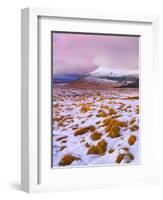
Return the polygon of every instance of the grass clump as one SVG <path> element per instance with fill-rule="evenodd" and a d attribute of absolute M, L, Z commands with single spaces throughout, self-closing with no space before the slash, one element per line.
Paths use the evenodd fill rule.
<path fill-rule="evenodd" d="M 92 140 L 99 140 L 101 137 L 102 136 L 99 132 L 95 131 L 96 132 L 93 132 L 91 136 L 90 136 Z"/>
<path fill-rule="evenodd" d="M 118 113 L 112 108 L 110 108 L 109 111 L 109 115 L 114 115 Z"/>
<path fill-rule="evenodd" d="M 114 128 L 113 126 L 111 130 L 108 135 L 108 136 L 112 138 L 116 138 L 121 136 L 120 133 L 120 128 L 118 126 L 114 126 Z"/>
<path fill-rule="evenodd" d="M 97 117 L 107 117 L 109 115 L 105 112 L 104 111 L 100 112 L 100 113 L 95 116 Z"/>
<path fill-rule="evenodd" d="M 84 134 L 90 131 L 91 132 L 95 131 L 96 129 L 96 127 L 92 125 L 85 127 L 79 129 L 74 132 L 75 137 L 76 136 Z"/>
<path fill-rule="evenodd" d="M 105 140 L 102 140 L 98 142 L 97 145 L 92 145 L 89 149 L 87 153 L 87 154 L 91 154 L 104 155 L 106 151 L 107 147 L 107 144 Z"/>
<path fill-rule="evenodd" d="M 134 96 L 125 98 L 123 99 L 130 100 L 139 100 L 139 96 Z"/>
<path fill-rule="evenodd" d="M 134 125 L 131 127 L 130 128 L 131 131 L 135 131 L 139 129 L 139 126 L 138 125 Z"/>
<path fill-rule="evenodd" d="M 132 125 L 136 122 L 136 118 L 132 118 L 130 122 L 128 123 L 131 125 Z"/>
<path fill-rule="evenodd" d="M 135 135 L 131 135 L 128 139 L 128 143 L 131 145 L 133 145 L 136 141 L 136 136 Z"/>
<path fill-rule="evenodd" d="M 65 146 L 61 146 L 60 149 L 60 151 L 62 151 L 67 147 Z"/>
<path fill-rule="evenodd" d="M 109 109 L 109 106 L 103 105 L 101 105 L 101 108 L 104 109 Z"/>
<path fill-rule="evenodd" d="M 117 119 L 112 118 L 108 119 L 110 118 L 107 119 L 103 121 L 104 126 L 106 126 L 105 131 L 106 133 L 111 131 L 113 127 L 120 127 L 118 128 L 123 127 L 127 127 L 128 125 L 128 123 L 126 122 L 117 120 Z"/>
<path fill-rule="evenodd" d="M 130 148 L 126 147 L 121 148 L 125 151 L 129 151 L 129 149 Z"/>
<path fill-rule="evenodd" d="M 136 114 L 139 114 L 139 106 L 137 106 L 136 109 Z"/>
<path fill-rule="evenodd" d="M 112 118 L 108 117 L 110 118 L 105 118 L 107 119 L 103 120 L 103 125 L 105 126 L 109 125 L 112 120 Z"/>
<path fill-rule="evenodd" d="M 58 121 L 64 120 L 62 119 L 66 116 L 62 116 L 58 117 L 54 117 L 53 121 L 60 122 Z"/>
<path fill-rule="evenodd" d="M 85 113 L 89 111 L 90 110 L 90 106 L 87 104 L 82 104 L 81 107 L 81 112 Z"/>
<path fill-rule="evenodd" d="M 80 160 L 80 158 L 69 154 L 65 155 L 64 156 L 59 163 L 59 166 L 63 166 L 70 165 L 73 161 L 78 160 Z"/>
<path fill-rule="evenodd" d="M 116 159 L 116 163 L 119 164 L 124 160 L 125 163 L 130 163 L 134 158 L 133 154 L 129 153 L 122 153 L 124 154 L 119 154 Z"/>

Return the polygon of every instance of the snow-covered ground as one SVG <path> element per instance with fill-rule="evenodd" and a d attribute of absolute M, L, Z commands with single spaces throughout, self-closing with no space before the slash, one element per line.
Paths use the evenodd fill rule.
<path fill-rule="evenodd" d="M 126 89 L 96 90 L 89 89 L 84 90 L 76 89 L 64 89 L 61 87 L 57 87 L 54 89 L 53 104 L 53 167 L 64 166 L 74 166 L 114 164 L 122 164 L 131 163 L 138 164 L 140 157 L 139 146 L 140 142 L 139 123 L 139 96 L 138 89 Z"/>

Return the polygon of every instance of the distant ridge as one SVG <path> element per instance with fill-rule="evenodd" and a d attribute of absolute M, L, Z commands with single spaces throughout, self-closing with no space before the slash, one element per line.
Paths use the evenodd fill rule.
<path fill-rule="evenodd" d="M 56 83 L 68 83 L 79 80 L 80 78 L 80 76 L 75 74 L 56 74 L 54 75 L 53 76 L 53 82 Z"/>

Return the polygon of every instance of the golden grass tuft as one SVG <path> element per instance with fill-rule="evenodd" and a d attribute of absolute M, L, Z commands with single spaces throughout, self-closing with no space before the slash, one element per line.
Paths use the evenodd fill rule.
<path fill-rule="evenodd" d="M 139 114 L 139 106 L 137 104 L 136 110 L 136 114 Z"/>
<path fill-rule="evenodd" d="M 95 131 L 96 132 L 93 132 L 91 136 L 90 136 L 92 140 L 99 140 L 101 137 L 102 136 L 99 132 Z"/>
<path fill-rule="evenodd" d="M 122 161 L 123 160 L 125 159 L 126 163 L 130 163 L 134 158 L 133 154 L 129 153 L 122 153 L 124 154 L 119 154 L 116 159 L 116 163 L 120 164 Z"/>
<path fill-rule="evenodd" d="M 64 156 L 59 163 L 59 166 L 63 166 L 70 165 L 73 161 L 78 160 L 80 160 L 80 158 L 69 154 L 65 155 Z"/>
<path fill-rule="evenodd" d="M 135 131 L 139 129 L 139 126 L 135 124 L 136 125 L 134 125 L 131 127 L 130 128 L 131 131 Z"/>
<path fill-rule="evenodd" d="M 112 119 L 113 118 L 109 117 L 104 120 L 103 121 L 103 125 L 105 126 L 109 125 L 112 120 Z"/>
<path fill-rule="evenodd" d="M 116 115 L 112 116 L 112 119 L 115 118 L 113 119 L 121 117 L 123 115 L 120 114 L 118 115 Z"/>
<path fill-rule="evenodd" d="M 117 126 L 113 126 L 111 130 L 108 135 L 108 137 L 115 138 L 122 136 L 120 134 L 120 128 Z"/>
<path fill-rule="evenodd" d="M 135 135 L 131 135 L 128 139 L 128 143 L 131 145 L 133 145 L 136 141 L 136 136 Z"/>
<path fill-rule="evenodd" d="M 105 112 L 104 111 L 100 112 L 100 113 L 95 116 L 97 117 L 107 117 L 109 115 Z"/>
<path fill-rule="evenodd" d="M 129 151 L 129 149 L 130 148 L 126 147 L 121 148 L 125 151 Z"/>
<path fill-rule="evenodd" d="M 101 105 L 101 109 L 107 109 L 108 111 L 109 107 L 110 106 L 103 105 Z"/>
<path fill-rule="evenodd" d="M 81 107 L 81 112 L 85 113 L 89 111 L 90 110 L 91 110 L 89 105 L 87 104 L 82 104 Z"/>
<path fill-rule="evenodd" d="M 88 150 L 87 154 L 91 154 L 104 155 L 106 151 L 107 147 L 107 144 L 105 140 L 102 140 L 98 142 L 97 145 L 92 145 Z"/>
<path fill-rule="evenodd" d="M 136 122 L 136 118 L 132 118 L 129 123 L 131 125 L 132 125 Z"/>
<path fill-rule="evenodd" d="M 58 124 L 59 127 L 64 126 L 63 120 L 62 122 L 61 120 Z"/>
<path fill-rule="evenodd" d="M 112 108 L 110 108 L 109 111 L 109 115 L 114 115 L 118 113 Z"/>
<path fill-rule="evenodd" d="M 62 119 L 66 116 L 62 116 L 58 117 L 54 117 L 53 121 L 60 122 L 58 121 L 64 120 Z"/>
<path fill-rule="evenodd" d="M 103 121 L 103 125 L 106 126 L 105 131 L 107 133 L 112 131 L 113 129 L 113 132 L 109 135 L 117 135 L 118 138 L 120 135 L 119 133 L 118 135 L 118 133 L 120 129 L 120 127 L 127 127 L 128 125 L 128 123 L 123 121 L 120 121 L 116 119 L 112 118 L 108 118 Z M 116 128 L 113 128 L 114 127 Z"/>
<path fill-rule="evenodd" d="M 129 100 L 139 100 L 139 96 L 133 96 L 124 98 L 122 99 Z"/>
<path fill-rule="evenodd" d="M 97 102 L 101 102 L 106 98 L 101 97 L 101 98 L 97 100 Z"/>
<path fill-rule="evenodd" d="M 96 129 L 96 127 L 92 125 L 85 127 L 79 129 L 74 132 L 75 137 L 76 136 L 84 134 L 90 131 L 91 132 L 95 131 Z"/>

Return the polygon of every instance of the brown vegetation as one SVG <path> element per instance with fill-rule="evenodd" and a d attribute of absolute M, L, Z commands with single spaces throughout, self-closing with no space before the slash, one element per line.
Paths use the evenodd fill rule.
<path fill-rule="evenodd" d="M 59 163 L 59 166 L 63 166 L 70 165 L 73 161 L 78 160 L 80 160 L 80 158 L 69 154 L 65 155 L 64 156 Z"/>
<path fill-rule="evenodd" d="M 93 154 L 104 155 L 105 151 L 106 153 L 107 146 L 107 142 L 106 144 L 105 140 L 102 140 L 98 142 L 97 145 L 92 145 L 89 149 L 87 153 L 88 154 Z"/>
<path fill-rule="evenodd" d="M 84 145 L 88 148 L 91 146 L 89 145 L 91 144 L 87 143 Z"/>
<path fill-rule="evenodd" d="M 104 111 L 100 112 L 100 113 L 95 116 L 97 117 L 107 117 L 109 115 L 105 112 Z"/>
<path fill-rule="evenodd" d="M 139 114 L 139 106 L 137 104 L 136 113 L 137 114 Z"/>
<path fill-rule="evenodd" d="M 136 122 L 136 118 L 132 118 L 129 123 L 131 125 L 132 125 Z"/>
<path fill-rule="evenodd" d="M 59 141 L 63 139 L 65 139 L 69 136 L 63 136 L 58 138 L 57 137 L 56 141 Z"/>
<path fill-rule="evenodd" d="M 65 116 L 62 116 L 58 117 L 54 117 L 54 119 L 53 120 L 58 122 L 62 120 L 64 117 Z"/>
<path fill-rule="evenodd" d="M 133 154 L 129 153 L 122 153 L 124 154 L 119 154 L 116 159 L 116 163 L 120 164 L 122 161 L 123 160 L 125 159 L 126 163 L 127 163 L 131 162 L 134 158 Z"/>
<path fill-rule="evenodd" d="M 131 131 L 135 131 L 139 129 L 139 126 L 138 125 L 134 125 L 131 127 L 130 128 Z"/>
<path fill-rule="evenodd" d="M 122 136 L 120 134 L 120 127 L 127 127 L 128 125 L 128 123 L 126 122 L 117 120 L 117 119 L 108 118 L 104 120 L 103 123 L 105 127 L 106 125 L 105 132 L 108 133 L 109 131 L 108 137 L 114 138 Z"/>
<path fill-rule="evenodd" d="M 67 146 L 62 146 L 60 149 L 60 151 L 64 150 L 66 147 Z"/>
<path fill-rule="evenodd" d="M 129 151 L 129 149 L 130 148 L 126 147 L 121 148 L 126 151 Z"/>
<path fill-rule="evenodd" d="M 113 126 L 110 131 L 108 135 L 108 137 L 114 138 L 122 136 L 120 134 L 120 128 L 117 126 Z"/>
<path fill-rule="evenodd" d="M 131 135 L 128 139 L 128 143 L 131 145 L 133 145 L 134 144 L 136 140 L 136 136 L 135 135 Z"/>
<path fill-rule="evenodd" d="M 84 127 L 79 129 L 74 132 L 75 137 L 76 136 L 84 134 L 87 132 L 90 132 L 88 131 L 92 132 L 96 130 L 95 126 L 91 125 L 90 126 Z"/>
<path fill-rule="evenodd" d="M 114 115 L 118 113 L 112 108 L 110 108 L 109 111 L 109 115 Z"/>
<path fill-rule="evenodd" d="M 85 113 L 89 111 L 90 110 L 90 106 L 87 104 L 82 104 L 81 107 L 81 112 Z"/>
<path fill-rule="evenodd" d="M 96 132 L 93 132 L 91 136 L 90 136 L 92 140 L 99 140 L 101 137 L 102 136 L 99 132 L 95 131 Z"/>
<path fill-rule="evenodd" d="M 128 97 L 122 99 L 129 100 L 138 100 L 139 98 L 139 96 L 131 96 L 133 97 Z"/>

